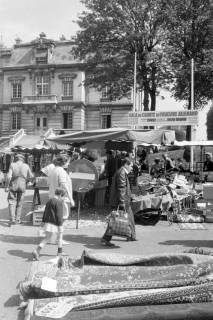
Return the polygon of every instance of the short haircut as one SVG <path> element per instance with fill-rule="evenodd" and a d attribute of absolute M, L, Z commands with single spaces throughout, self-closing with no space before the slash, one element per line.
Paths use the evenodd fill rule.
<path fill-rule="evenodd" d="M 64 166 L 68 159 L 67 157 L 59 155 L 59 157 L 58 155 L 54 161 L 54 164 L 57 166 Z"/>
<path fill-rule="evenodd" d="M 123 158 L 121 162 L 122 166 L 126 165 L 124 164 L 129 165 L 133 163 L 133 162 L 130 158 L 126 157 L 124 159 Z"/>
<path fill-rule="evenodd" d="M 66 193 L 64 189 L 62 188 L 56 188 L 55 193 L 55 195 L 60 196 L 62 196 L 62 198 L 65 194 Z"/>

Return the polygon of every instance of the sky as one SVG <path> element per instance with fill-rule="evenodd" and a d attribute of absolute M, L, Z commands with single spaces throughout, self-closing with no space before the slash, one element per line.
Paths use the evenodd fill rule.
<path fill-rule="evenodd" d="M 78 15 L 83 11 L 84 7 L 79 0 L 15 0 L 11 1 L 5 0 L 0 0 L 0 34 L 5 46 L 9 47 L 15 44 L 15 40 L 17 37 L 21 38 L 23 42 L 28 42 L 33 40 L 38 37 L 41 32 L 45 32 L 47 38 L 58 40 L 62 34 L 68 39 L 75 34 L 78 29 L 78 25 L 72 21 L 77 20 Z"/>
<path fill-rule="evenodd" d="M 0 39 L 6 47 L 12 47 L 15 43 L 15 39 L 19 38 L 24 42 L 29 42 L 37 38 L 41 32 L 45 33 L 47 37 L 57 41 L 63 34 L 67 40 L 68 39 L 75 35 L 76 31 L 78 30 L 78 26 L 75 22 L 82 11 L 85 9 L 82 3 L 78 0 L 12 0 L 0 0 Z M 169 92 L 163 92 L 162 94 L 165 98 L 164 100 L 157 96 L 157 111 L 161 110 L 178 110 L 183 109 L 184 103 L 178 102 L 170 96 Z M 202 112 L 201 130 L 200 135 L 205 138 L 204 130 L 206 119 L 206 112 Z"/>

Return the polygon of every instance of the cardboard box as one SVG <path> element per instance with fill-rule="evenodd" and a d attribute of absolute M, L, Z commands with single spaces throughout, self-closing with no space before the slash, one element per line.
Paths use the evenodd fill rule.
<path fill-rule="evenodd" d="M 42 222 L 43 215 L 43 211 L 34 211 L 33 214 L 33 225 L 36 226 L 40 226 Z"/>
<path fill-rule="evenodd" d="M 203 198 L 207 200 L 213 200 L 213 183 L 207 183 L 203 185 Z"/>

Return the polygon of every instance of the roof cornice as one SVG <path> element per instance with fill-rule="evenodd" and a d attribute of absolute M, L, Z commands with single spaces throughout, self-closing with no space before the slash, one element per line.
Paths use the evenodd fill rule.
<path fill-rule="evenodd" d="M 86 63 L 80 62 L 75 62 L 77 63 L 61 64 L 51 64 L 33 65 L 13 66 L 5 66 L 0 69 L 0 70 L 5 71 L 22 70 L 27 70 L 28 72 L 28 69 L 36 70 L 40 69 L 40 70 L 53 68 L 57 69 L 62 68 L 60 69 L 73 68 L 79 68 L 81 71 L 86 65 Z"/>

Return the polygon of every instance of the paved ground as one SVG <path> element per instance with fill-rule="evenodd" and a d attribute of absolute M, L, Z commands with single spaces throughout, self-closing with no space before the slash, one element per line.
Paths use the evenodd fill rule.
<path fill-rule="evenodd" d="M 108 252 L 112 250 L 114 252 L 130 254 L 147 254 L 169 252 L 182 252 L 191 248 L 198 247 L 207 248 L 213 250 L 213 241 L 212 236 L 213 232 L 213 224 L 206 224 L 206 230 L 180 230 L 176 224 L 170 225 L 165 221 L 160 221 L 155 227 L 136 225 L 137 238 L 138 242 L 127 242 L 121 239 L 115 239 L 116 248 L 107 248 L 100 245 L 100 240 L 105 228 L 105 224 L 101 220 L 80 220 L 79 228 L 75 229 L 75 222 L 70 222 L 69 228 L 66 229 L 64 239 L 71 243 L 64 247 L 65 254 L 76 257 L 80 255 L 84 249 L 89 249 Z M 7 221 L 8 217 L 6 196 L 4 189 L 0 189 L 0 279 L 1 283 L 0 298 L 0 320 L 23 320 L 23 314 L 18 310 L 19 300 L 19 296 L 17 288 L 18 282 L 24 279 L 30 267 L 31 259 L 31 252 L 39 242 L 38 231 L 38 227 L 33 226 L 29 223 L 24 225 L 16 225 L 8 228 Z M 56 254 L 57 248 L 55 245 L 49 245 L 43 250 L 41 259 L 46 259 L 51 258 Z M 32 191 L 28 190 L 26 196 L 26 200 L 24 208 L 24 212 L 30 211 L 32 197 Z M 103 210 L 98 210 L 98 218 L 103 217 Z M 88 214 L 88 219 L 90 218 L 90 214 Z"/>

